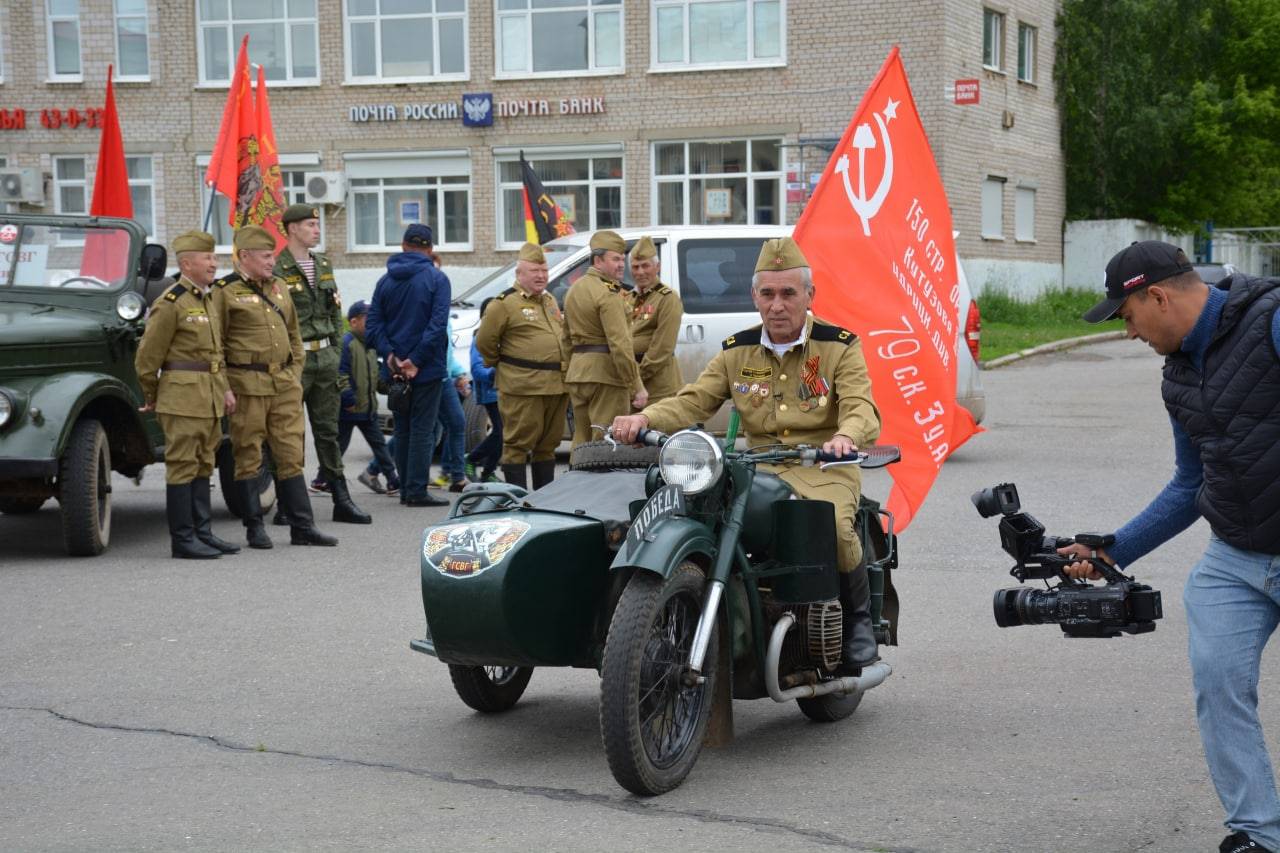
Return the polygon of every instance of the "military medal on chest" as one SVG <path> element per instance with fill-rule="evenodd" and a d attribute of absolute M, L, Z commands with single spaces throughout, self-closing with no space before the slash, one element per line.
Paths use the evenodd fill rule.
<path fill-rule="evenodd" d="M 799 395 L 802 401 L 800 407 L 802 411 L 807 411 L 815 407 L 824 407 L 828 404 L 830 388 L 829 384 L 820 374 L 820 358 L 817 354 L 806 359 L 799 389 Z"/>

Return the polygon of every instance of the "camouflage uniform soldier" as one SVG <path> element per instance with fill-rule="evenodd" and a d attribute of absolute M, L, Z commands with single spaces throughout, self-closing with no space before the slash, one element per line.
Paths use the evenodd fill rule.
<path fill-rule="evenodd" d="M 306 354 L 302 374 L 302 393 L 320 466 L 320 478 L 333 495 L 333 521 L 366 524 L 373 520 L 353 503 L 345 479 L 338 434 L 341 389 L 338 370 L 343 329 L 343 313 L 331 265 L 326 256 L 310 251 L 320 240 L 319 209 L 311 205 L 295 204 L 287 208 L 281 219 L 289 242 L 277 257 L 274 272 L 288 288 L 297 313 L 299 329 Z"/>
<path fill-rule="evenodd" d="M 880 416 L 871 396 L 870 383 L 860 342 L 851 332 L 822 322 L 808 314 L 814 290 L 807 260 L 790 237 L 765 242 L 753 276 L 752 297 L 764 323 L 729 337 L 700 376 L 673 397 L 613 422 L 615 438 L 631 442 L 639 429 L 650 427 L 667 433 L 710 418 L 726 400 L 732 400 L 740 413 L 748 445 L 821 445 L 825 451 L 843 455 L 875 441 L 880 432 Z M 843 667 L 850 672 L 878 660 L 869 607 L 869 583 L 853 521 L 861 493 L 861 475 L 857 466 L 839 466 L 825 469 L 795 465 L 763 465 L 758 468 L 777 474 L 802 498 L 830 501 L 835 511 L 843 625 Z"/>
<path fill-rule="evenodd" d="M 496 379 L 503 432 L 502 466 L 505 480 L 525 488 L 525 462 L 532 456 L 532 480 L 534 490 L 554 480 L 554 453 L 563 431 L 568 400 L 562 374 L 567 355 L 561 333 L 561 316 L 554 298 L 547 291 L 547 264 L 541 247 L 528 242 L 521 248 L 515 272 L 516 284 L 499 295 L 485 312 L 477 334 L 476 344 L 487 365 L 497 366 Z"/>
<path fill-rule="evenodd" d="M 193 230 L 176 237 L 173 246 L 181 276 L 152 305 L 134 363 L 146 402 L 141 411 L 155 411 L 165 436 L 166 507 L 171 539 L 171 553 L 174 558 L 209 559 L 241 550 L 212 534 L 210 518 L 210 482 L 216 450 L 222 438 L 221 416 L 235 410 L 236 400 L 227 383 L 220 334 L 209 291 L 217 270 L 213 236 Z"/>
<path fill-rule="evenodd" d="M 270 445 L 278 476 L 278 499 L 282 502 L 291 527 L 292 545 L 337 545 L 337 540 L 316 530 L 303 471 L 304 455 L 304 430 L 300 374 L 303 352 L 296 314 L 285 283 L 272 275 L 275 242 L 269 233 L 259 226 L 245 226 L 235 233 L 233 254 L 237 272 L 216 281 L 213 298 L 222 335 L 229 382 L 238 402 L 229 423 L 235 459 L 237 488 L 245 508 L 244 521 L 250 548 L 272 548 L 272 543 L 264 528 L 257 484 L 263 441 Z"/>
<path fill-rule="evenodd" d="M 644 386 L 648 392 L 650 405 L 678 392 L 684 384 L 675 354 L 676 343 L 683 314 L 683 305 L 679 295 L 660 281 L 660 260 L 657 249 L 652 240 L 645 235 L 631 249 L 630 266 L 636 289 L 629 295 L 631 310 L 631 330 L 635 354 Z"/>
<path fill-rule="evenodd" d="M 617 416 L 628 413 L 632 406 L 642 409 L 648 399 L 634 356 L 628 316 L 628 304 L 620 284 L 626 261 L 626 242 L 614 231 L 598 231 L 590 239 L 592 267 L 571 286 L 565 300 L 564 338 L 566 351 L 570 352 L 566 381 L 573 407 L 575 425 L 573 443 L 575 447 L 592 439 L 592 424 L 607 425 Z"/>

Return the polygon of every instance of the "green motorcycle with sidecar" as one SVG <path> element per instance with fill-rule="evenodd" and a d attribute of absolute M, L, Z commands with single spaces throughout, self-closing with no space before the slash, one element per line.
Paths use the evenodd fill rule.
<path fill-rule="evenodd" d="M 421 546 L 421 585 L 427 632 L 409 645 L 448 664 L 453 684 L 463 702 L 480 712 L 500 712 L 516 705 L 537 666 L 595 667 L 601 674 L 600 727 L 608 762 L 617 783 L 639 795 L 657 795 L 681 785 L 705 744 L 720 745 L 732 737 L 732 699 L 794 700 L 810 719 L 831 723 L 853 714 L 865 694 L 892 673 L 882 660 L 852 676 L 840 675 L 842 632 L 833 506 L 825 501 L 800 500 L 777 475 L 755 470 L 758 464 L 854 464 L 876 469 L 899 459 L 897 447 L 873 447 L 840 460 L 808 447 L 771 446 L 728 452 L 708 433 L 692 428 L 668 436 L 652 431 L 641 432 L 642 448 L 596 443 L 576 449 L 569 472 L 533 493 L 505 484 L 469 485 L 444 522 L 424 529 Z M 898 600 L 890 579 L 898 556 L 891 515 L 863 496 L 855 519 L 870 577 L 872 622 L 880 645 L 897 645 Z"/>

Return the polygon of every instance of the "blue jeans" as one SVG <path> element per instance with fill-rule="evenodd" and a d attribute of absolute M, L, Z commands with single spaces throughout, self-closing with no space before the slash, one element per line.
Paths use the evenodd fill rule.
<path fill-rule="evenodd" d="M 1280 850 L 1280 801 L 1257 710 L 1261 652 L 1280 621 L 1280 556 L 1243 551 L 1214 536 L 1188 579 L 1183 595 L 1189 630 L 1189 650 L 1199 728 L 1211 776 L 1226 814 L 1226 826 L 1232 831 L 1243 831 L 1268 849 Z"/>
<path fill-rule="evenodd" d="M 398 414 L 394 418 L 395 459 L 401 482 L 401 497 L 404 501 L 426 497 L 429 468 L 432 452 L 432 441 L 443 385 L 437 380 L 414 384 L 408 417 Z"/>
<path fill-rule="evenodd" d="M 352 432 L 358 428 L 375 457 L 370 464 L 372 474 L 381 473 L 393 479 L 396 475 L 394 462 L 377 419 L 360 421 L 339 420 L 338 441 L 340 451 L 344 454 L 349 446 Z"/>
<path fill-rule="evenodd" d="M 465 419 L 461 399 L 452 379 L 447 379 L 443 383 L 438 415 L 438 429 L 433 435 L 432 443 L 434 447 L 439 430 L 443 430 L 443 444 L 441 450 L 441 473 L 453 481 L 465 480 L 464 456 L 465 448 Z"/>

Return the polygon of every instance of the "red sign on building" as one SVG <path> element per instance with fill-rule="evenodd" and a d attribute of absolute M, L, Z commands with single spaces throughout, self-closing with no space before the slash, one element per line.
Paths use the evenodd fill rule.
<path fill-rule="evenodd" d="M 980 97 L 980 81 L 976 79 L 955 80 L 954 91 L 954 103 L 958 105 L 978 104 Z"/>

